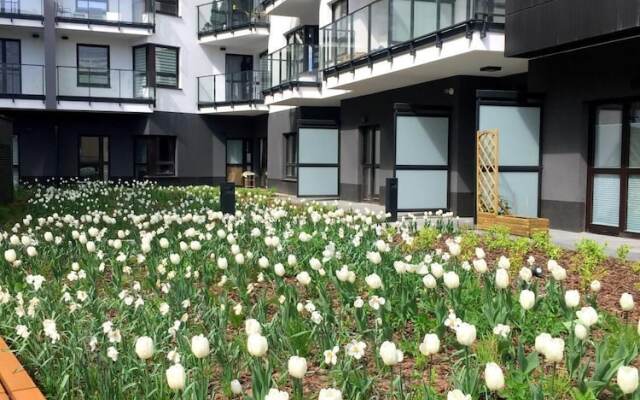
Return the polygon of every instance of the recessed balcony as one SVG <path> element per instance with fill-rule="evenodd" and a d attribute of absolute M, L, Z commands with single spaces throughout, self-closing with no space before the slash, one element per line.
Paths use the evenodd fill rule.
<path fill-rule="evenodd" d="M 59 0 L 56 3 L 56 28 L 67 30 L 74 30 L 133 35 L 144 36 L 154 34 L 155 14 L 147 0 Z"/>
<path fill-rule="evenodd" d="M 253 2 L 240 0 L 220 0 L 197 6 L 198 22 L 198 33 L 199 43 L 220 46 L 228 46 L 257 52 L 266 47 L 269 34 L 269 19 L 262 11 L 254 7 Z"/>
<path fill-rule="evenodd" d="M 43 13 L 44 7 L 44 0 L 7 0 L 0 3 L 0 25 L 20 26 L 29 27 L 42 27 L 44 19 Z"/>
<path fill-rule="evenodd" d="M 527 60 L 511 59 L 504 57 L 504 14 L 505 0 L 377 0 L 364 7 L 320 29 L 321 67 L 327 88 L 349 90 L 358 95 L 410 85 L 457 75 L 469 75 L 498 77 L 527 71 Z M 488 71 L 485 66 L 499 67 Z"/>
<path fill-rule="evenodd" d="M 145 113 L 152 112 L 155 100 L 155 88 L 148 85 L 147 72 L 121 69 L 83 68 L 66 66 L 57 66 L 57 91 L 58 109 L 65 110 L 95 111 L 132 112 L 141 112 Z"/>
<path fill-rule="evenodd" d="M 264 103 L 264 99 L 262 93 L 263 86 L 262 81 L 265 74 L 263 71 L 242 71 L 233 73 L 202 76 L 197 78 L 198 84 L 198 108 L 201 113 L 242 115 L 256 115 L 268 112 L 268 108 Z"/>
<path fill-rule="evenodd" d="M 45 109 L 45 70 L 43 65 L 23 64 L 0 63 L 0 108 L 29 109 Z"/>

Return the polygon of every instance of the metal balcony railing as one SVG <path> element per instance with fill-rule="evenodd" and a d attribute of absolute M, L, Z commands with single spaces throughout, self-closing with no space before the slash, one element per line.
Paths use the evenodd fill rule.
<path fill-rule="evenodd" d="M 44 98 L 45 92 L 45 70 L 43 65 L 25 64 L 0 63 L 0 98 Z"/>
<path fill-rule="evenodd" d="M 44 0 L 3 0 L 0 4 L 0 16 L 12 18 L 43 19 Z"/>
<path fill-rule="evenodd" d="M 58 20 L 109 25 L 129 25 L 147 28 L 153 27 L 155 22 L 155 13 L 153 9 L 153 1 L 139 0 L 56 0 L 56 15 Z"/>
<path fill-rule="evenodd" d="M 319 85 L 320 81 L 318 51 L 319 47 L 315 45 L 292 44 L 284 47 L 268 55 L 265 61 L 267 67 L 265 73 L 263 80 L 266 90 L 292 84 L 303 85 Z"/>
<path fill-rule="evenodd" d="M 321 68 L 325 69 L 354 60 L 406 43 L 441 32 L 470 21 L 477 21 L 485 23 L 505 23 L 505 0 L 377 0 L 325 26 L 320 28 Z"/>
<path fill-rule="evenodd" d="M 153 103 L 155 96 L 155 88 L 148 85 L 147 72 L 119 69 L 85 68 L 77 67 L 57 66 L 57 94 L 59 100 L 69 100 L 115 102 L 148 103 Z"/>
<path fill-rule="evenodd" d="M 206 107 L 249 103 L 263 103 L 263 97 L 262 92 L 263 88 L 262 81 L 263 71 L 242 71 L 240 72 L 202 76 L 197 78 L 198 86 L 198 107 Z"/>
<path fill-rule="evenodd" d="M 267 16 L 250 1 L 232 0 L 219 0 L 213 2 L 197 6 L 198 22 L 198 36 L 201 37 L 207 35 L 213 34 L 250 27 L 269 27 L 269 20 Z"/>

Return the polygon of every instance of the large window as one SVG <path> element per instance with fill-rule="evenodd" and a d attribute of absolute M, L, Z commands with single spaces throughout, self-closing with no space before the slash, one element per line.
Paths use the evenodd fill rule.
<path fill-rule="evenodd" d="M 138 178 L 149 176 L 175 176 L 175 152 L 176 138 L 173 136 L 137 136 L 135 143 L 135 176 Z"/>
<path fill-rule="evenodd" d="M 147 85 L 166 88 L 179 88 L 179 48 L 149 44 L 138 46 L 133 48 L 133 70 L 139 72 L 139 76 L 135 84 L 137 90 Z"/>
<path fill-rule="evenodd" d="M 110 74 L 109 70 L 110 66 L 109 46 L 97 45 L 77 44 L 77 82 L 78 86 L 89 87 L 110 87 Z"/>
<path fill-rule="evenodd" d="M 284 166 L 285 166 L 284 170 L 285 178 L 291 179 L 295 179 L 297 176 L 297 134 L 295 132 L 291 133 L 284 134 Z"/>
<path fill-rule="evenodd" d="M 592 231 L 610 234 L 628 233 L 640 235 L 640 102 L 630 102 L 610 103 L 597 105 L 594 109 L 589 169 L 589 226 Z"/>
<path fill-rule="evenodd" d="M 155 4 L 156 12 L 162 14 L 177 16 L 179 15 L 179 0 L 155 0 Z"/>
<path fill-rule="evenodd" d="M 106 136 L 81 136 L 79 146 L 78 171 L 79 177 L 106 180 L 109 178 L 109 138 Z"/>

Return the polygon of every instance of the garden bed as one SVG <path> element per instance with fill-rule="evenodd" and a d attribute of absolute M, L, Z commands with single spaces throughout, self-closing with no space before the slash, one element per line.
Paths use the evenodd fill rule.
<path fill-rule="evenodd" d="M 508 229 L 511 234 L 519 236 L 531 237 L 533 235 L 538 232 L 548 232 L 549 228 L 549 220 L 545 218 L 535 218 L 506 215 L 501 215 L 479 212 L 477 216 L 477 228 L 483 230 L 489 229 L 495 226 L 502 226 Z"/>

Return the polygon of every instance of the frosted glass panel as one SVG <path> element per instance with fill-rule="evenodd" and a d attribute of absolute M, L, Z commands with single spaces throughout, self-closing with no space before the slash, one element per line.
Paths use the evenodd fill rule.
<path fill-rule="evenodd" d="M 406 41 L 410 39 L 411 29 L 411 0 L 391 0 L 392 23 L 391 26 L 392 38 L 392 42 L 398 43 Z"/>
<path fill-rule="evenodd" d="M 619 224 L 619 208 L 620 181 L 619 176 L 608 174 L 598 174 L 594 176 L 593 192 L 592 224 L 617 227 Z"/>
<path fill-rule="evenodd" d="M 298 172 L 298 192 L 300 196 L 338 196 L 338 167 L 299 167 Z"/>
<path fill-rule="evenodd" d="M 506 200 L 510 208 L 510 214 L 525 217 L 537 217 L 538 213 L 538 172 L 503 172 L 499 174 L 499 187 L 501 199 Z"/>
<path fill-rule="evenodd" d="M 337 129 L 333 129 L 299 128 L 299 163 L 313 163 L 338 164 L 338 143 L 339 137 Z"/>
<path fill-rule="evenodd" d="M 396 165 L 448 165 L 448 118 L 444 117 L 428 117 L 406 116 L 397 116 L 396 151 Z"/>
<path fill-rule="evenodd" d="M 437 30 L 436 23 L 437 25 L 437 3 L 433 0 L 415 0 L 414 5 L 414 37 L 419 37 Z"/>
<path fill-rule="evenodd" d="M 398 209 L 445 209 L 447 206 L 447 171 L 415 171 L 399 170 L 395 172 L 398 179 Z"/>
<path fill-rule="evenodd" d="M 479 129 L 499 129 L 499 164 L 503 166 L 539 166 L 540 111 L 540 107 L 496 106 L 482 105 L 480 108 Z"/>
<path fill-rule="evenodd" d="M 636 123 L 630 123 L 630 143 L 629 166 L 632 168 L 640 168 L 640 122 Z"/>
<path fill-rule="evenodd" d="M 243 140 L 229 140 L 226 142 L 227 146 L 227 164 L 243 164 Z"/>
<path fill-rule="evenodd" d="M 594 165 L 597 168 L 614 167 L 620 167 L 621 163 L 622 124 L 622 109 L 599 109 L 597 115 L 595 146 L 595 154 Z"/>
<path fill-rule="evenodd" d="M 640 233 L 640 175 L 629 177 L 628 186 L 628 197 L 627 201 L 628 206 L 627 213 L 627 231 L 631 232 Z"/>
<path fill-rule="evenodd" d="M 388 0 L 382 0 L 371 4 L 371 19 L 370 50 L 382 49 L 389 46 L 389 34 L 388 23 L 389 15 L 388 6 L 389 8 Z"/>

